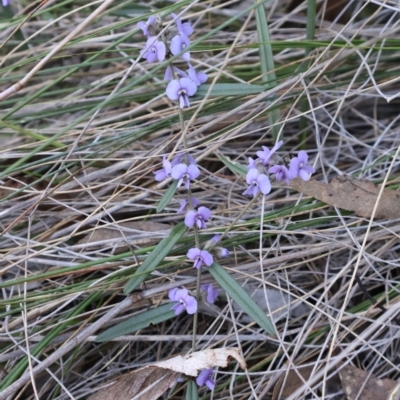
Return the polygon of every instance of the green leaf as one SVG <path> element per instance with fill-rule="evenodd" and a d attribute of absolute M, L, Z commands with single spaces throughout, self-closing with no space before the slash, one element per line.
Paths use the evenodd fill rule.
<path fill-rule="evenodd" d="M 189 381 L 186 389 L 186 393 L 185 400 L 198 400 L 198 388 L 194 381 L 190 380 Z"/>
<path fill-rule="evenodd" d="M 230 157 L 222 156 L 221 155 L 221 160 L 232 172 L 237 173 L 237 174 L 242 176 L 246 176 L 247 172 L 248 171 L 246 167 L 237 162 L 235 162 L 231 161 Z"/>
<path fill-rule="evenodd" d="M 162 260 L 167 256 L 170 251 L 175 245 L 180 238 L 184 235 L 188 228 L 181 222 L 172 229 L 168 237 L 162 239 L 145 260 L 142 264 L 136 271 L 132 278 L 129 280 L 124 289 L 124 293 L 127 294 L 131 293 L 138 285 L 144 281 L 149 273 L 156 269 Z"/>
<path fill-rule="evenodd" d="M 213 86 L 209 96 L 217 97 L 226 96 L 241 96 L 260 93 L 265 91 L 265 87 L 261 85 L 256 85 L 241 83 L 218 83 Z M 203 97 L 207 94 L 211 84 L 202 84 L 198 89 L 196 93 L 196 97 Z"/>
<path fill-rule="evenodd" d="M 237 281 L 228 274 L 222 266 L 214 262 L 208 269 L 211 274 L 218 283 L 240 307 L 244 312 L 248 315 L 261 327 L 268 333 L 275 336 L 276 335 L 274 327 L 270 320 L 255 302 L 237 282 Z"/>
<path fill-rule="evenodd" d="M 169 203 L 174 195 L 176 191 L 179 180 L 173 180 L 173 181 L 167 190 L 164 194 L 159 204 L 158 203 L 157 212 L 159 213 L 164 210 L 164 209 Z"/>
<path fill-rule="evenodd" d="M 145 328 L 151 324 L 155 324 L 166 321 L 175 317 L 176 316 L 174 310 L 171 310 L 173 303 L 168 303 L 159 307 L 141 313 L 131 318 L 108 329 L 100 334 L 96 338 L 96 342 L 100 342 L 109 341 L 114 339 L 120 336 L 132 333 Z"/>
<path fill-rule="evenodd" d="M 274 61 L 272 48 L 265 8 L 264 9 L 264 4 L 259 4 L 256 8 L 256 22 L 259 45 L 260 55 L 261 71 L 263 75 L 262 80 L 266 83 L 268 88 L 269 88 L 276 84 L 276 78 Z M 271 111 L 269 118 L 270 125 L 272 126 L 272 135 L 275 140 L 277 138 L 280 130 L 279 125 L 276 125 L 280 118 L 280 113 L 279 108 Z M 271 101 L 274 99 L 271 96 Z"/>

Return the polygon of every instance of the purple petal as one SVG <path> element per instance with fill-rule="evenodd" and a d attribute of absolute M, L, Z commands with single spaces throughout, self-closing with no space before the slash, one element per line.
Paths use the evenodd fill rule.
<path fill-rule="evenodd" d="M 252 185 L 246 189 L 242 194 L 245 195 L 247 195 L 255 197 L 258 191 L 258 187 Z"/>
<path fill-rule="evenodd" d="M 177 303 L 171 307 L 172 308 L 170 309 L 175 311 L 175 315 L 179 315 L 180 313 L 184 311 L 185 308 L 183 304 L 179 303 Z"/>
<path fill-rule="evenodd" d="M 179 106 L 181 109 L 185 108 L 185 105 L 188 109 L 190 107 L 190 103 L 188 99 L 187 95 L 180 95 L 179 100 Z"/>
<path fill-rule="evenodd" d="M 166 48 L 164 43 L 160 41 L 158 41 L 155 47 L 156 49 L 156 53 L 158 61 L 161 62 L 165 59 L 166 52 Z"/>
<path fill-rule="evenodd" d="M 246 182 L 250 185 L 254 184 L 253 183 L 257 178 L 259 174 L 258 170 L 256 169 L 251 168 L 247 173 L 246 176 Z"/>
<path fill-rule="evenodd" d="M 206 382 L 212 376 L 213 370 L 211 367 L 210 369 L 206 369 L 201 371 L 196 379 L 196 382 L 198 386 L 203 386 Z"/>
<path fill-rule="evenodd" d="M 186 164 L 181 163 L 181 164 L 176 165 L 172 168 L 171 172 L 171 176 L 175 179 L 180 179 L 187 173 L 188 167 Z"/>
<path fill-rule="evenodd" d="M 197 248 L 190 248 L 186 255 L 188 259 L 193 260 L 200 256 L 201 252 L 201 250 Z"/>
<path fill-rule="evenodd" d="M 229 250 L 225 248 L 220 248 L 220 252 L 219 257 L 224 258 L 229 257 Z"/>
<path fill-rule="evenodd" d="M 199 269 L 200 269 L 203 264 L 203 260 L 199 257 L 198 258 L 197 257 L 193 266 L 194 268 Z"/>
<path fill-rule="evenodd" d="M 188 296 L 188 290 L 184 288 L 182 289 L 178 289 L 175 294 L 175 297 L 176 301 L 183 300 Z"/>
<path fill-rule="evenodd" d="M 193 33 L 193 29 L 190 23 L 188 22 L 186 22 L 182 24 L 180 28 L 178 25 L 178 28 L 181 34 L 183 33 L 184 35 L 189 36 Z"/>
<path fill-rule="evenodd" d="M 191 180 L 197 179 L 200 174 L 200 171 L 196 164 L 190 164 L 187 169 L 187 172 L 190 177 Z"/>
<path fill-rule="evenodd" d="M 199 216 L 201 216 L 203 220 L 207 221 L 211 218 L 212 214 L 212 213 L 207 207 L 203 207 L 203 206 L 199 208 L 198 212 Z"/>
<path fill-rule="evenodd" d="M 191 79 L 187 78 L 181 78 L 180 80 L 182 88 L 184 89 L 189 96 L 193 96 L 197 91 L 197 85 Z"/>
<path fill-rule="evenodd" d="M 214 390 L 215 385 L 215 381 L 211 378 L 209 378 L 205 383 L 207 387 L 211 390 Z"/>
<path fill-rule="evenodd" d="M 159 169 L 161 170 L 158 170 L 154 172 L 155 176 L 155 180 L 158 181 L 162 181 L 167 178 L 167 175 L 164 169 Z"/>
<path fill-rule="evenodd" d="M 202 258 L 204 263 L 208 266 L 211 266 L 213 263 L 214 262 L 213 257 L 207 250 L 202 250 L 201 253 L 201 258 Z"/>
<path fill-rule="evenodd" d="M 178 288 L 174 288 L 170 290 L 169 291 L 168 296 L 171 301 L 176 301 L 176 293 L 178 290 Z"/>
<path fill-rule="evenodd" d="M 265 195 L 271 192 L 271 184 L 269 179 L 266 175 L 262 174 L 258 177 L 259 190 L 260 188 L 261 193 Z"/>
<path fill-rule="evenodd" d="M 307 164 L 308 160 L 308 155 L 306 151 L 302 150 L 300 152 L 299 150 L 298 156 L 299 160 L 304 164 Z"/>
<path fill-rule="evenodd" d="M 306 172 L 304 168 L 303 168 L 299 170 L 298 176 L 304 181 L 308 181 L 310 178 L 310 177 L 309 173 Z"/>
<path fill-rule="evenodd" d="M 196 224 L 199 230 L 200 229 L 206 229 L 207 227 L 205 223 L 202 219 L 198 217 L 197 219 L 196 217 Z"/>
<path fill-rule="evenodd" d="M 197 310 L 197 302 L 195 298 L 191 296 L 188 295 L 186 299 L 185 300 L 186 306 L 186 310 L 188 314 L 194 314 Z"/>
<path fill-rule="evenodd" d="M 191 210 L 186 214 L 184 222 L 185 224 L 188 228 L 192 228 L 195 225 L 197 216 L 197 211 L 193 210 Z"/>
<path fill-rule="evenodd" d="M 312 174 L 315 173 L 316 170 L 313 167 L 305 165 L 302 169 L 308 173 Z"/>
<path fill-rule="evenodd" d="M 168 85 L 166 91 L 166 93 L 169 99 L 172 100 L 178 100 L 179 96 L 179 92 L 181 88 L 180 82 L 177 80 L 172 80 Z"/>

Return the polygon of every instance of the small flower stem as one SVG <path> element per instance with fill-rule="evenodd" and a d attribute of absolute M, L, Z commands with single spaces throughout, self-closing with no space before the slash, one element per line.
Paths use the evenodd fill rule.
<path fill-rule="evenodd" d="M 188 155 L 188 146 L 186 133 L 185 124 L 182 111 L 178 106 L 178 111 L 181 127 L 181 140 L 183 144 L 185 151 L 184 158 L 187 164 L 189 164 Z M 198 319 L 198 311 L 197 309 L 193 317 L 193 328 L 192 351 L 194 352 L 196 348 L 196 342 Z M 199 305 L 201 298 L 200 294 L 201 274 L 201 268 L 197 269 L 196 290 L 196 299 Z M 200 248 L 199 232 L 196 224 L 193 229 L 194 233 L 195 243 L 195 247 Z M 189 204 L 192 209 L 193 207 L 193 201 L 192 192 L 189 186 L 188 194 Z M 171 63 L 170 65 L 171 70 L 175 79 L 173 68 Z"/>

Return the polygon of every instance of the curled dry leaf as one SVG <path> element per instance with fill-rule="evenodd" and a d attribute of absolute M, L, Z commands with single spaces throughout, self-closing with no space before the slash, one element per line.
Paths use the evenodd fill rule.
<path fill-rule="evenodd" d="M 140 400 L 155 400 L 176 383 L 177 378 L 180 373 L 191 376 L 197 376 L 201 370 L 216 367 L 226 367 L 231 357 L 235 359 L 243 369 L 246 369 L 246 364 L 238 348 L 221 348 L 219 349 L 211 349 L 193 353 L 187 356 L 179 356 L 144 367 L 123 376 L 117 382 L 89 397 L 88 400 L 129 400 L 136 396 L 135 399 Z"/>
<path fill-rule="evenodd" d="M 291 187 L 297 191 L 304 193 L 328 204 L 340 208 L 356 212 L 356 214 L 363 217 L 370 218 L 373 210 L 378 200 L 378 195 L 381 189 L 368 180 L 359 179 L 344 175 L 334 178 L 328 185 L 314 180 L 304 181 L 299 178 L 291 180 Z M 379 201 L 375 216 L 376 218 L 391 219 L 400 218 L 400 193 L 389 189 L 384 189 Z"/>
<path fill-rule="evenodd" d="M 388 400 L 391 393 L 397 385 L 396 381 L 389 379 L 379 379 L 373 375 L 366 371 L 362 370 L 350 365 L 347 365 L 339 371 L 339 375 L 342 382 L 343 388 L 348 400 Z"/>

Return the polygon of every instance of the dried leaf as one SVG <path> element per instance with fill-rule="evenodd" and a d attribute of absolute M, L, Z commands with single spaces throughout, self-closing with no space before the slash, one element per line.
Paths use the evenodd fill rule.
<path fill-rule="evenodd" d="M 154 400 L 161 396 L 171 387 L 175 384 L 179 373 L 153 366 L 148 366 L 127 374 L 122 377 L 113 385 L 104 389 L 89 397 L 88 400 L 131 400 L 135 395 L 137 400 Z"/>
<path fill-rule="evenodd" d="M 288 371 L 284 372 L 279 378 L 276 383 L 273 391 L 273 395 L 272 400 L 284 400 L 289 397 L 295 392 L 299 389 L 305 385 L 303 384 L 310 379 L 314 366 L 310 365 L 311 366 L 301 366 L 293 368 Z M 333 374 L 335 375 L 331 376 L 324 382 L 325 386 L 325 391 L 326 395 L 337 393 L 342 387 L 338 374 Z"/>
<path fill-rule="evenodd" d="M 222 367 L 226 367 L 228 364 L 230 356 L 231 357 L 237 360 L 242 369 L 246 369 L 246 365 L 245 361 L 241 355 L 239 348 L 219 348 L 215 349 L 210 349 L 193 353 L 187 356 L 178 356 L 165 361 L 160 362 L 155 365 L 191 376 L 197 376 L 200 371 L 204 369 L 212 368 L 217 366 Z"/>
<path fill-rule="evenodd" d="M 307 381 L 310 377 L 313 370 L 313 366 L 308 366 L 304 367 L 299 367 L 295 369 L 292 369 L 287 372 L 283 373 L 278 380 L 274 387 L 272 400 L 283 400 L 288 397 L 298 389 L 304 385 L 304 381 Z"/>
<path fill-rule="evenodd" d="M 379 379 L 368 372 L 362 370 L 350 365 L 347 365 L 339 371 L 339 375 L 342 382 L 343 388 L 348 400 L 387 400 L 391 392 L 397 384 L 396 381 L 389 379 Z"/>
<path fill-rule="evenodd" d="M 176 383 L 177 377 L 181 373 L 191 376 L 197 376 L 201 370 L 218 366 L 221 367 L 226 367 L 229 361 L 230 357 L 235 358 L 243 369 L 246 369 L 246 364 L 238 348 L 221 348 L 219 349 L 212 349 L 196 352 L 186 356 L 179 356 L 144 367 L 123 376 L 117 382 L 89 397 L 88 400 L 129 400 L 136 396 L 135 399 L 140 400 L 155 400 Z"/>
<path fill-rule="evenodd" d="M 344 175 L 334 178 L 328 185 L 314 180 L 306 181 L 297 178 L 291 181 L 291 187 L 297 191 L 304 193 L 330 205 L 347 210 L 354 211 L 360 216 L 370 218 L 373 210 L 378 199 L 380 188 L 376 186 L 371 182 L 367 180 L 358 179 Z M 375 218 L 393 219 L 400 218 L 400 192 L 384 189 L 375 214 Z"/>

